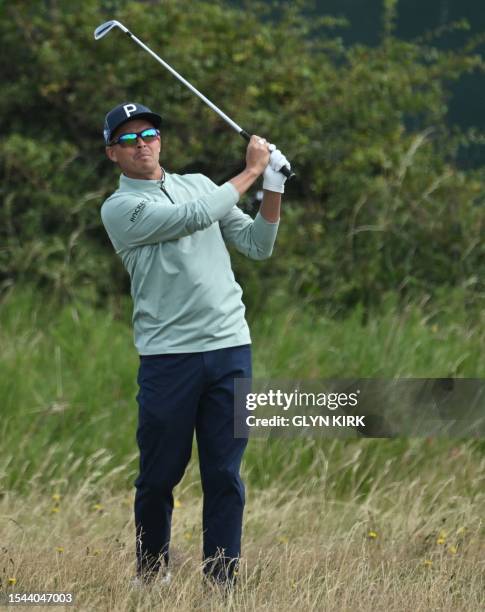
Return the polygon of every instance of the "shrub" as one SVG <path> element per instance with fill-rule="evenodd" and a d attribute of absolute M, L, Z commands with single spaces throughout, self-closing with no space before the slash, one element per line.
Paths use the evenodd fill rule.
<path fill-rule="evenodd" d="M 471 299 L 480 293 L 479 280 L 483 272 L 483 180 L 479 172 L 459 170 L 455 162 L 457 148 L 471 142 L 474 135 L 451 131 L 446 122 L 449 83 L 472 70 L 483 70 L 483 59 L 473 51 L 481 39 L 472 40 L 462 49 L 452 51 L 436 48 L 432 34 L 418 42 L 403 42 L 392 35 L 396 1 L 385 1 L 383 37 L 378 47 L 344 46 L 337 33 L 343 22 L 333 18 L 311 19 L 304 14 L 305 2 L 282 3 L 276 12 L 268 3 L 246 2 L 243 10 L 221 2 L 107 2 L 84 1 L 82 11 L 56 3 L 29 2 L 6 4 L 0 24 L 3 57 L 0 111 L 5 121 L 0 145 L 1 211 L 0 283 L 4 286 L 27 279 L 67 297 L 77 292 L 94 301 L 128 290 L 128 279 L 113 251 L 98 215 L 101 202 L 116 187 L 118 172 L 104 157 L 101 130 L 105 112 L 121 100 L 138 99 L 163 114 L 163 163 L 169 171 L 203 171 L 217 181 L 244 158 L 244 143 L 209 109 L 126 37 L 117 32 L 95 43 L 93 29 L 109 17 L 119 19 L 248 130 L 270 137 L 291 159 L 298 176 L 287 188 L 282 223 L 273 260 L 257 264 L 235 256 L 236 273 L 245 285 L 249 308 L 264 304 L 265 295 L 275 291 L 343 310 L 356 304 L 375 305 L 386 290 L 405 296 L 460 286 Z"/>

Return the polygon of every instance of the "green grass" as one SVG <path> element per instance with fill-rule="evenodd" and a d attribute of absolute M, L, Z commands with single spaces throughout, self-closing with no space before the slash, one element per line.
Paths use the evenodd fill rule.
<path fill-rule="evenodd" d="M 78 301 L 59 307 L 54 301 L 28 287 L 11 290 L 0 303 L 0 369 L 0 393 L 3 417 L 0 431 L 3 442 L 0 458 L 0 487 L 26 490 L 34 485 L 66 488 L 78 481 L 104 479 L 114 488 L 130 486 L 136 476 L 137 456 L 135 433 L 137 415 L 136 392 L 137 355 L 133 345 L 131 325 L 131 304 L 129 299 L 113 301 L 100 311 Z M 485 370 L 484 352 L 485 330 L 483 319 L 471 318 L 457 300 L 450 298 L 445 305 L 408 305 L 399 309 L 391 298 L 387 300 L 386 307 L 363 324 L 363 312 L 357 309 L 345 318 L 337 319 L 296 306 L 284 307 L 275 304 L 251 323 L 255 378 L 409 377 L 435 377 L 444 376 L 483 377 Z M 439 460 L 440 453 L 448 453 L 455 443 L 440 439 L 432 448 L 423 440 L 333 440 L 295 439 L 291 442 L 279 440 L 267 442 L 251 440 L 245 455 L 245 470 L 250 484 L 261 487 L 280 479 L 290 483 L 309 473 L 319 476 L 325 471 L 333 495 L 344 495 L 357 486 L 362 495 L 372 487 L 372 477 L 368 472 L 369 461 L 378 459 L 384 467 L 390 463 L 404 475 L 424 457 Z M 197 482 L 195 462 L 191 463 L 188 476 Z M 412 462 L 402 466 L 399 459 L 407 452 Z M 483 442 L 470 442 L 475 450 L 483 450 Z"/>
<path fill-rule="evenodd" d="M 387 296 L 380 312 L 367 317 L 360 306 L 343 319 L 308 311 L 296 304 L 273 312 L 271 308 L 266 310 L 267 316 L 255 322 L 254 328 L 255 350 L 255 375 L 288 378 L 301 375 L 307 378 L 368 377 L 444 377 L 449 376 L 479 378 L 485 376 L 485 354 L 483 350 L 485 339 L 485 312 L 467 312 L 458 292 L 447 296 L 438 303 L 407 304 L 399 307 L 393 295 Z"/>

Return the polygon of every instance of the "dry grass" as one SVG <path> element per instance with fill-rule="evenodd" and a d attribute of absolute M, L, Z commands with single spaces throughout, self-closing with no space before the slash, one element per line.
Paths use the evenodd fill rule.
<path fill-rule="evenodd" d="M 27 496 L 5 492 L 0 501 L 0 560 L 2 591 L 11 577 L 17 581 L 6 589 L 12 592 L 41 591 L 73 591 L 77 610 L 269 610 L 383 610 L 390 611 L 449 610 L 478 611 L 484 607 L 484 563 L 485 541 L 482 523 L 485 495 L 483 486 L 484 464 L 465 452 L 443 457 L 443 462 L 424 463 L 419 474 L 400 481 L 379 480 L 366 497 L 356 495 L 340 500 L 330 498 L 324 478 L 302 477 L 296 487 L 281 482 L 263 491 L 247 488 L 243 554 L 237 590 L 227 599 L 203 589 L 201 582 L 201 506 L 200 489 L 193 464 L 177 489 L 172 538 L 173 581 L 170 587 L 130 592 L 129 581 L 134 571 L 133 492 L 99 493 L 107 490 L 107 482 L 89 483 L 58 498 L 34 489 Z"/>

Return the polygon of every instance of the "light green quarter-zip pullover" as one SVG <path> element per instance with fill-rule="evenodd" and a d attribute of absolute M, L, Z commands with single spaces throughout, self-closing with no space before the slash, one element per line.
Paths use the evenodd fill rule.
<path fill-rule="evenodd" d="M 253 259 L 265 259 L 271 255 L 279 223 L 269 223 L 258 213 L 254 220 L 238 208 L 239 193 L 230 181 L 219 187 L 202 174 L 177 175 L 165 172 L 162 181 L 131 179 L 122 174 L 118 189 L 102 205 L 101 218 L 111 241 L 130 276 L 133 311 L 134 343 L 140 355 L 207 351 L 251 343 L 240 286 L 235 280 L 225 242 L 234 245 L 238 251 Z"/>

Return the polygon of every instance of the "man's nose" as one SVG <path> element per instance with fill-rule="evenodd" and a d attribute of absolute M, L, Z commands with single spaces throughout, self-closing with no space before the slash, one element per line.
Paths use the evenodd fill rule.
<path fill-rule="evenodd" d="M 147 145 L 146 144 L 140 135 L 139 136 L 138 134 L 136 143 L 137 147 L 143 146 Z"/>

